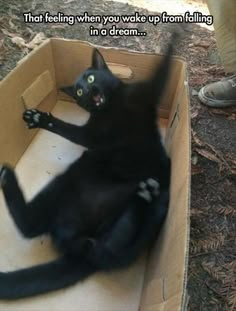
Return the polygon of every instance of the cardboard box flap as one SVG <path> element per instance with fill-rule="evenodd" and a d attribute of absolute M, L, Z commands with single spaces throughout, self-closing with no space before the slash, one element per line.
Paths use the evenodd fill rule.
<path fill-rule="evenodd" d="M 55 78 L 54 63 L 51 43 L 48 39 L 44 44 L 37 49 L 33 51 L 22 60 L 17 66 L 4 80 L 0 82 L 0 115 L 1 119 L 0 124 L 0 146 L 4 146 L 4 148 L 1 147 L 0 158 L 0 163 L 8 163 L 14 166 L 17 162 L 33 138 L 37 131 L 38 130 L 33 130 L 29 131 L 22 120 L 22 116 L 24 109 L 22 95 L 32 84 L 39 77 L 46 71 L 46 78 L 49 74 L 54 82 L 53 90 L 45 97 L 41 99 L 40 109 L 45 110 L 51 110 L 56 103 L 57 96 L 57 92 L 55 84 Z M 31 107 L 30 97 L 32 100 L 32 96 L 29 96 L 27 102 L 30 108 Z M 43 89 L 42 93 L 45 94 Z"/>
<path fill-rule="evenodd" d="M 43 100 L 48 95 L 52 92 L 55 86 L 55 84 L 49 71 L 50 70 L 46 70 L 39 76 L 36 79 L 25 91 L 22 95 L 22 97 L 24 104 L 27 109 L 36 108 Z"/>

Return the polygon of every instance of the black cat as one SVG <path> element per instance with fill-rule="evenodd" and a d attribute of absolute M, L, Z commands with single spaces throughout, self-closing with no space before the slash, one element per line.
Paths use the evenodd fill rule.
<path fill-rule="evenodd" d="M 13 170 L 7 166 L 0 167 L 0 183 L 10 213 L 19 229 L 25 237 L 32 238 L 42 234 L 49 234 L 61 254 L 60 258 L 52 262 L 12 272 L 0 273 L 0 299 L 12 299 L 30 296 L 62 288 L 83 279 L 97 271 L 107 271 L 125 266 L 132 262 L 154 241 L 167 213 L 169 197 L 170 169 L 170 161 L 162 145 L 159 132 L 156 126 L 156 110 L 168 78 L 171 60 L 172 44 L 170 44 L 167 53 L 149 80 L 131 84 L 125 84 L 111 73 L 99 51 L 94 49 L 92 57 L 92 65 L 76 81 L 74 86 L 63 88 L 65 92 L 75 98 L 78 104 L 91 113 L 89 120 L 84 126 L 76 126 L 64 122 L 47 113 L 36 110 L 25 110 L 23 117 L 29 128 L 41 128 L 60 135 L 73 142 L 88 147 L 87 151 L 62 174 L 55 178 L 30 202 L 26 203 Z"/>

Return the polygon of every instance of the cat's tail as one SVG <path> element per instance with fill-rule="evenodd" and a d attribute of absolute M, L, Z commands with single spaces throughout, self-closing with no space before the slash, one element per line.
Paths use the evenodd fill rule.
<path fill-rule="evenodd" d="M 151 78 L 151 86 L 154 98 L 155 98 L 157 104 L 161 103 L 160 102 L 160 99 L 164 92 L 166 86 L 169 79 L 171 68 L 171 61 L 173 52 L 173 48 L 177 41 L 180 35 L 179 33 L 175 32 L 174 32 L 171 37 L 170 42 L 167 48 L 166 52 L 161 61 L 157 66 Z"/>
<path fill-rule="evenodd" d="M 94 272 L 96 272 L 94 267 L 90 266 L 89 263 L 80 261 L 70 260 L 64 257 L 51 262 L 33 267 L 12 272 L 0 273 L 0 299 L 5 300 L 17 299 L 45 293 L 66 287 L 84 279 Z"/>

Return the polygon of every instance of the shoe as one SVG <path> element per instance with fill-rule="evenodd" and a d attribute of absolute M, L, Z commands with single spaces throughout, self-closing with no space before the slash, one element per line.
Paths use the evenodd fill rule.
<path fill-rule="evenodd" d="M 201 88 L 198 94 L 198 96 L 201 102 L 206 105 L 210 107 L 221 108 L 236 106 L 236 75 L 234 75 L 227 78 L 225 78 L 221 80 L 207 85 Z"/>

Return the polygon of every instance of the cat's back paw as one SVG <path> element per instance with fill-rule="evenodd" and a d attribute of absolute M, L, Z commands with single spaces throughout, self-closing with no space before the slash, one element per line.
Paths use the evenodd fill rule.
<path fill-rule="evenodd" d="M 150 178 L 149 178 L 144 181 L 141 181 L 138 186 L 138 188 L 137 195 L 142 198 L 148 202 L 152 202 L 152 200 L 158 196 L 160 192 L 160 185 L 158 179 Z"/>
<path fill-rule="evenodd" d="M 24 111 L 23 115 L 23 119 L 26 123 L 27 127 L 30 129 L 35 128 L 39 128 L 45 125 L 48 121 L 50 114 L 45 112 L 42 112 L 36 109 L 28 109 Z"/>

